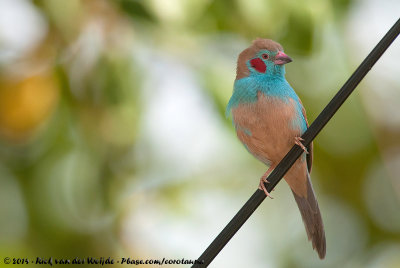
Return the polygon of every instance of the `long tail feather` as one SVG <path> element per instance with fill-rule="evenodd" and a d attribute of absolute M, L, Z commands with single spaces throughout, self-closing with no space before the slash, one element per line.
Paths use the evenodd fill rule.
<path fill-rule="evenodd" d="M 307 173 L 307 197 L 302 197 L 298 196 L 294 191 L 292 191 L 300 211 L 305 227 L 308 237 L 308 239 L 312 241 L 312 245 L 314 249 L 318 252 L 320 259 L 324 259 L 326 252 L 326 242 L 324 228 L 322 220 L 321 215 L 315 195 L 312 186 L 309 175 Z"/>

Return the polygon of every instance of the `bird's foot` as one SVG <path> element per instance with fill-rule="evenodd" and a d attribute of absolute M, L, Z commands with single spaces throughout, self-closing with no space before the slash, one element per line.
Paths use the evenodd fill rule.
<path fill-rule="evenodd" d="M 268 179 L 267 181 L 267 177 L 268 177 L 270 173 L 269 170 L 265 173 L 264 174 L 261 178 L 261 182 L 262 181 L 266 183 L 269 183 Z"/>
<path fill-rule="evenodd" d="M 295 137 L 295 144 L 301 147 L 306 154 L 308 154 L 309 153 L 307 149 L 302 143 L 303 140 L 304 142 L 304 139 L 300 137 Z"/>
<path fill-rule="evenodd" d="M 257 187 L 261 190 L 263 190 L 266 195 L 267 196 L 271 198 L 272 199 L 274 198 L 270 195 L 265 186 L 264 183 L 269 183 L 269 182 L 265 177 L 264 179 L 265 174 L 260 180 L 259 187 Z"/>

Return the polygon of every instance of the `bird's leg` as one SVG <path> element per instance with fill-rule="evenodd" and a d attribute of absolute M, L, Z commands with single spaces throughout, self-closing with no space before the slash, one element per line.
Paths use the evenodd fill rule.
<path fill-rule="evenodd" d="M 274 198 L 270 195 L 265 186 L 264 183 L 269 183 L 269 180 L 268 182 L 267 178 L 271 172 L 273 168 L 272 169 L 272 165 L 264 174 L 261 178 L 260 180 L 259 187 L 257 187 L 261 190 L 263 190 L 266 195 L 267 196 L 271 198 L 272 199 Z"/>
<path fill-rule="evenodd" d="M 306 154 L 308 154 L 309 153 L 307 149 L 302 143 L 303 140 L 304 142 L 304 139 L 300 137 L 295 137 L 295 144 L 301 147 Z"/>
<path fill-rule="evenodd" d="M 270 183 L 269 182 L 267 179 L 267 178 L 273 169 L 271 165 L 269 168 L 264 174 L 261 178 L 261 182 L 262 181 L 266 183 Z"/>

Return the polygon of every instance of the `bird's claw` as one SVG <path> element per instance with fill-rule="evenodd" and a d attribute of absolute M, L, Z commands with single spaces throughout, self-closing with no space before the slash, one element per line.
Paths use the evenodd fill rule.
<path fill-rule="evenodd" d="M 309 153 L 307 149 L 302 143 L 303 140 L 304 142 L 304 139 L 300 137 L 295 137 L 295 144 L 299 146 L 306 154 L 310 154 Z"/>
<path fill-rule="evenodd" d="M 271 198 L 272 200 L 273 198 L 269 193 L 266 188 L 264 184 L 265 181 L 265 183 L 269 183 L 269 182 L 266 178 L 262 177 L 260 180 L 259 187 L 257 187 L 261 190 L 263 190 L 267 197 Z"/>
<path fill-rule="evenodd" d="M 268 174 L 267 173 L 262 176 L 261 181 L 265 183 L 269 183 L 268 179 L 267 181 Z"/>

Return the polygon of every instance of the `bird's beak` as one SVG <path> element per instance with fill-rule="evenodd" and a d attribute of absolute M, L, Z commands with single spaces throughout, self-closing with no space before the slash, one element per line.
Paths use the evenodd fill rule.
<path fill-rule="evenodd" d="M 274 62 L 274 64 L 279 65 L 281 65 L 292 62 L 292 59 L 283 52 L 281 51 L 279 51 L 275 57 Z"/>

